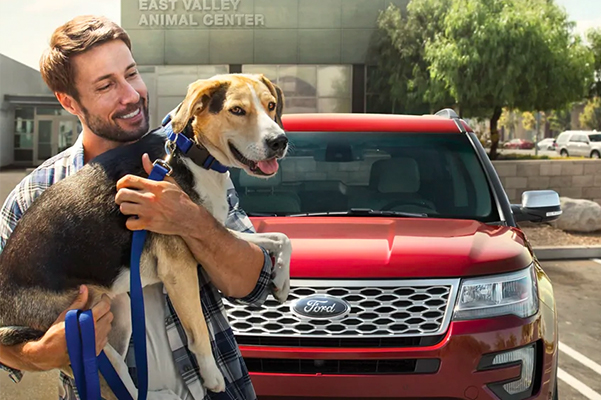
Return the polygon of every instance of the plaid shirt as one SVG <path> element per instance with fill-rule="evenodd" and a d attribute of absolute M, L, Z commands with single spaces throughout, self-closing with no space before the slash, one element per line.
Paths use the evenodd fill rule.
<path fill-rule="evenodd" d="M 183 328 L 165 291 L 165 325 L 175 364 L 194 400 L 208 400 L 217 399 L 248 400 L 257 399 L 249 375 L 230 326 L 222 302 L 222 295 L 209 281 L 203 270 L 199 269 L 202 308 L 210 333 L 213 352 L 226 381 L 226 392 L 218 394 L 203 389 L 196 358 L 187 347 L 187 339 Z M 0 220 L 0 252 L 4 247 L 7 240 L 24 212 L 41 193 L 51 185 L 78 171 L 85 164 L 81 134 L 75 144 L 61 153 L 46 161 L 32 173 L 23 179 L 20 183 L 9 195 L 1 211 Z M 271 288 L 272 261 L 270 256 L 263 249 L 265 261 L 256 286 L 248 296 L 242 299 L 229 299 L 239 302 L 258 305 L 265 301 Z M 225 225 L 230 229 L 245 232 L 254 232 L 254 228 L 244 211 L 238 207 L 238 197 L 231 181 L 228 191 L 229 214 Z M 78 399 L 74 382 L 61 372 L 61 385 L 59 392 L 59 399 L 66 400 Z M 133 340 L 125 360 L 136 383 L 135 361 L 133 355 Z M 0 364 L 0 369 L 8 371 L 13 381 L 17 382 L 21 380 L 23 373 Z"/>

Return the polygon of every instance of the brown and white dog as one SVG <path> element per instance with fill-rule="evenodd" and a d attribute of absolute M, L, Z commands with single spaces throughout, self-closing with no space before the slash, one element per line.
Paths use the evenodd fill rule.
<path fill-rule="evenodd" d="M 125 226 L 126 219 L 115 202 L 116 182 L 127 174 L 146 176 L 141 161 L 143 153 L 148 153 L 153 160 L 165 158 L 165 136 L 154 130 L 135 143 L 119 147 L 100 155 L 75 174 L 49 187 L 31 206 L 22 217 L 0 256 L 0 344 L 12 345 L 40 338 L 57 318 L 77 298 L 79 285 L 86 284 L 90 289 L 90 307 L 99 301 L 103 293 L 112 297 L 129 291 L 129 256 L 133 234 Z M 261 75 L 229 74 L 192 83 L 184 100 L 172 115 L 173 132 L 183 132 L 225 166 L 244 169 L 250 176 L 269 177 L 278 171 L 278 162 L 287 152 L 287 140 L 280 120 L 284 100 L 280 89 Z M 211 391 L 224 391 L 224 380 L 213 356 L 206 324 L 200 303 L 197 262 L 183 240 L 178 236 L 159 235 L 149 232 L 141 259 L 142 282 L 144 286 L 162 281 L 187 334 L 189 348 L 197 357 L 204 386 Z M 224 224 L 228 213 L 227 197 L 228 175 L 200 167 L 188 156 L 178 151 L 171 158 L 172 176 L 193 201 L 203 205 L 220 223 Z M 274 256 L 274 296 L 283 303 L 288 295 L 291 246 L 287 236 L 278 233 L 246 234 L 231 231 L 239 237 L 263 247 Z M 135 399 L 137 393 L 123 360 L 131 327 L 128 309 L 114 302 L 112 308 L 115 319 L 105 352 Z M 115 398 L 102 379 L 103 398 Z"/>

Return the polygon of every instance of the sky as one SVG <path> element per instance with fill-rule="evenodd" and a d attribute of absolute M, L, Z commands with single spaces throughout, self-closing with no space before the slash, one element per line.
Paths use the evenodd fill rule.
<path fill-rule="evenodd" d="M 85 14 L 100 14 L 120 23 L 120 0 L 0 0 L 0 53 L 5 55 L 31 67 L 37 69 L 40 56 L 48 44 L 49 37 L 56 28 L 75 16 Z M 571 20 L 577 22 L 577 32 L 583 32 L 592 27 L 601 27 L 601 0 L 555 0 L 557 4 L 565 8 Z M 123 0 L 127 1 L 138 1 L 136 0 Z"/>

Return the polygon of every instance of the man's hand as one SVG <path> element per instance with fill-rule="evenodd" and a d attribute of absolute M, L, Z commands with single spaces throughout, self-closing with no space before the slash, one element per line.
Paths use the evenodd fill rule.
<path fill-rule="evenodd" d="M 41 339 L 16 346 L 4 347 L 2 353 L 6 352 L 6 357 L 3 357 L 2 362 L 11 367 L 26 371 L 47 371 L 52 369 L 65 367 L 70 364 L 67 348 L 65 329 L 65 318 L 68 311 L 75 309 L 85 309 L 88 299 L 88 288 L 82 285 L 79 295 L 69 308 L 61 314 Z M 92 309 L 95 324 L 96 344 L 96 354 L 100 353 L 108 341 L 107 336 L 111 329 L 111 323 L 114 315 L 110 312 L 110 299 L 104 294 L 102 298 Z"/>
<path fill-rule="evenodd" d="M 162 181 L 156 181 L 133 175 L 126 175 L 117 182 L 117 189 L 116 202 L 120 207 L 120 211 L 125 215 L 133 215 L 126 221 L 126 227 L 131 230 L 147 230 L 157 233 L 169 235 L 176 235 L 186 231 L 182 228 L 190 222 L 189 216 L 199 208 L 175 182 L 172 177 L 167 177 Z M 144 154 L 142 160 L 145 172 L 149 175 L 153 167 L 148 155 Z"/>

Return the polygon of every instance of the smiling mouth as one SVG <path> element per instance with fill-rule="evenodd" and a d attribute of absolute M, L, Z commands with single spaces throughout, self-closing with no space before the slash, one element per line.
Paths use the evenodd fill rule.
<path fill-rule="evenodd" d="M 236 160 L 248 168 L 253 174 L 263 176 L 270 176 L 274 175 L 277 171 L 279 166 L 275 157 L 271 159 L 257 162 L 249 159 L 244 156 L 232 143 L 228 143 L 230 150 L 234 156 Z"/>
<path fill-rule="evenodd" d="M 122 119 L 130 119 L 136 117 L 140 112 L 141 114 L 141 108 L 137 108 L 136 110 L 127 114 L 118 116 L 117 118 Z"/>

